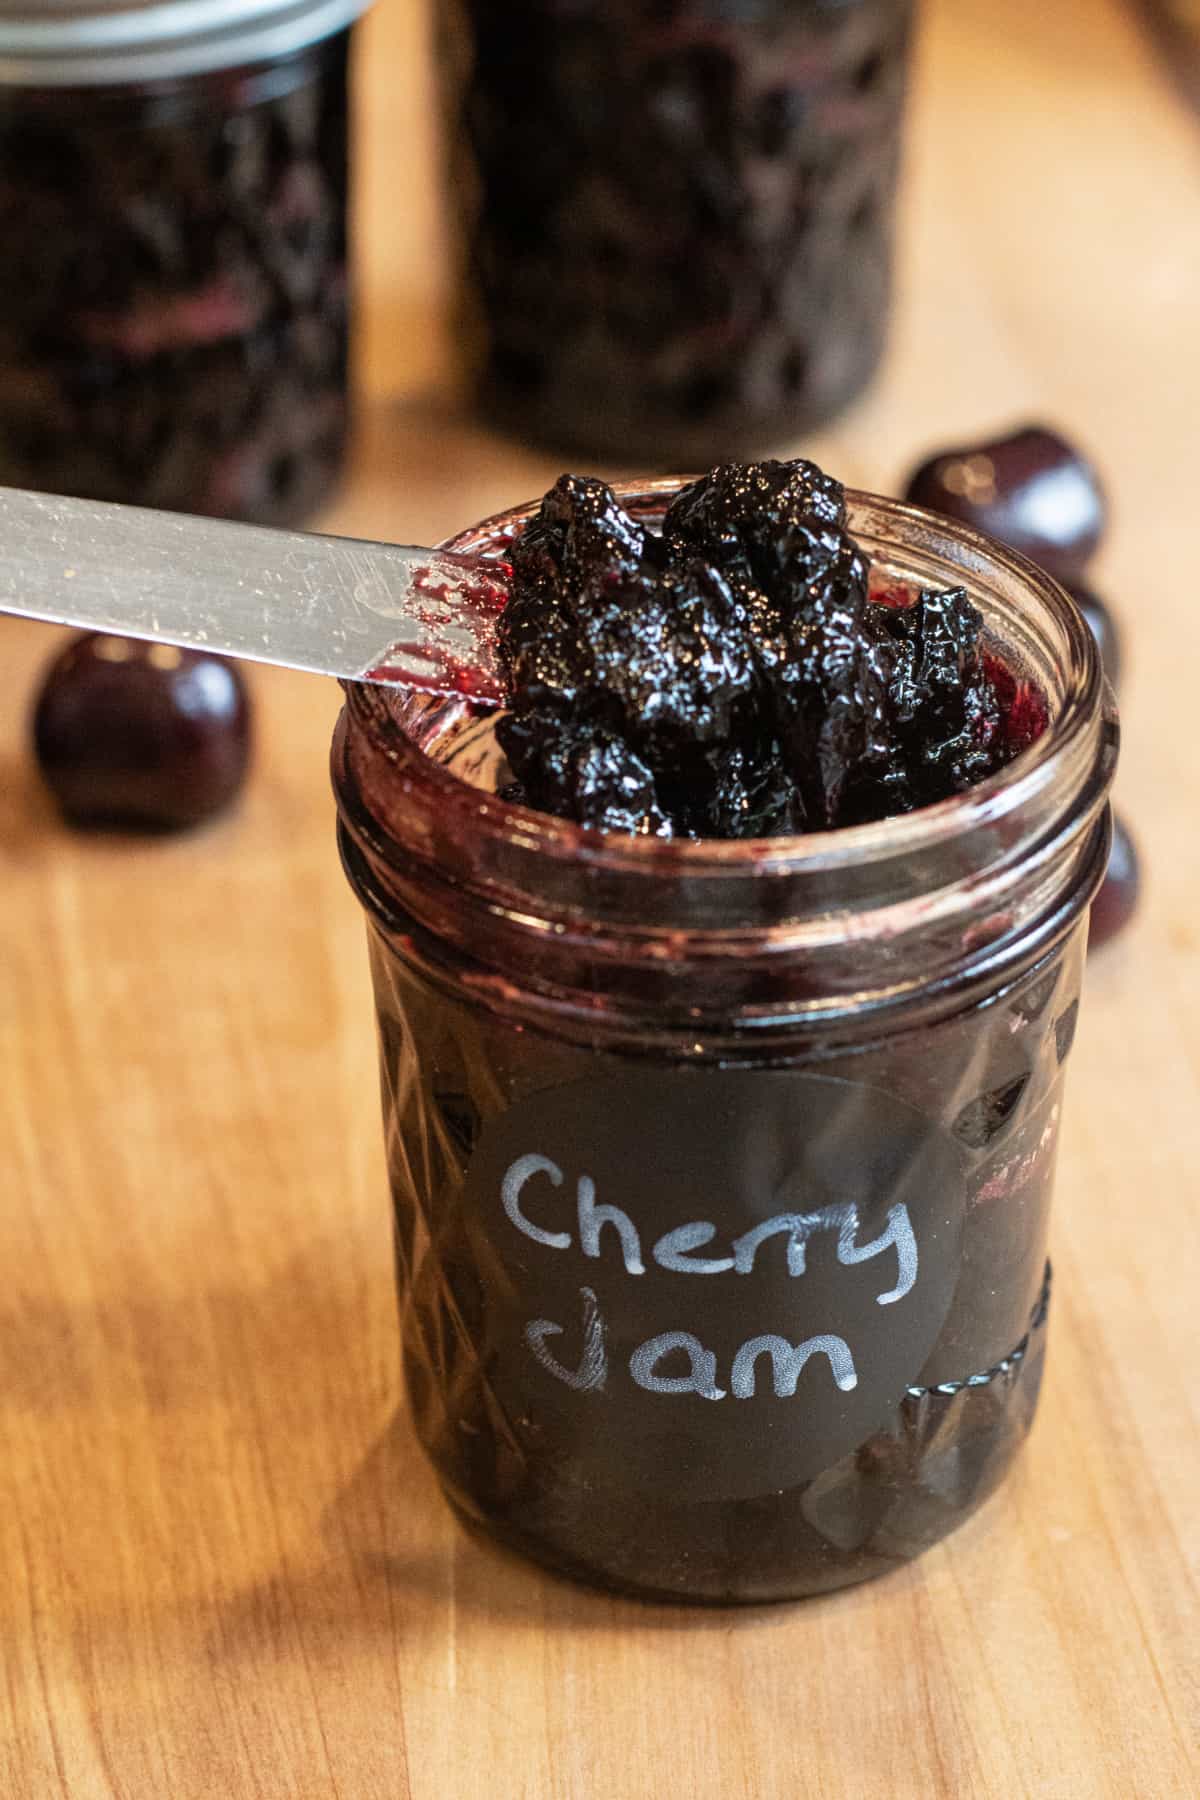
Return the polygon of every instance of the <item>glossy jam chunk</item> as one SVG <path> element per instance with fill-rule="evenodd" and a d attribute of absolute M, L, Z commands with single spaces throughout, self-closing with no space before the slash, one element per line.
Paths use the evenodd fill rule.
<path fill-rule="evenodd" d="M 843 489 L 813 464 L 801 461 L 723 465 L 676 495 L 657 533 L 632 520 L 603 481 L 564 475 L 511 547 L 512 591 L 499 628 L 500 659 L 508 680 L 508 707 L 497 734 L 515 778 L 509 795 L 533 807 L 608 830 L 659 836 L 734 838 L 823 830 L 887 817 L 947 798 L 995 771 L 1036 737 L 1045 724 L 1044 703 L 983 647 L 981 616 L 962 590 L 871 593 L 869 563 L 847 531 Z"/>

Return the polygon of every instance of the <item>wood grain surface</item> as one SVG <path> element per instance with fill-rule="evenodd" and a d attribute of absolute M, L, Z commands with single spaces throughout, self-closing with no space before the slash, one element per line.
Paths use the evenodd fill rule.
<path fill-rule="evenodd" d="M 1054 1234 L 1056 1285 L 1047 1386 L 1032 1443 L 1005 1489 L 960 1533 L 902 1574 L 818 1603 L 729 1613 L 641 1607 L 555 1581 L 463 1535 L 414 1449 L 401 1403 L 371 1010 L 360 919 L 335 858 L 325 757 L 337 694 L 317 680 L 258 672 L 259 754 L 238 813 L 191 837 L 150 843 L 72 836 L 56 822 L 28 765 L 26 707 L 53 633 L 0 620 L 0 1794 L 13 1800 L 399 1800 L 778 1796 L 782 1800 L 1192 1797 L 1200 1793 L 1200 1110 L 1200 634 L 1196 590 L 1200 135 L 1135 22 L 1114 0 L 932 0 L 925 12 L 905 197 L 898 316 L 888 367 L 869 397 L 808 447 L 848 480 L 890 488 L 916 453 L 1034 415 L 1063 424 L 1093 450 L 1111 481 L 1116 519 L 1096 576 L 1128 625 L 1121 804 L 1135 823 L 1148 867 L 1145 903 L 1131 935 L 1094 959 L 1071 1073 Z M 354 467 L 330 527 L 427 539 L 542 486 L 558 466 L 486 434 L 460 413 L 447 386 L 421 8 L 380 0 L 358 50 L 364 400 Z"/>

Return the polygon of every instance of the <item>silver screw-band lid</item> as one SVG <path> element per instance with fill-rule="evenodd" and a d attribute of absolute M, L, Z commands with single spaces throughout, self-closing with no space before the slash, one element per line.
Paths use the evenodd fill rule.
<path fill-rule="evenodd" d="M 0 0 L 0 84 L 28 87 L 89 86 L 167 79 L 280 59 L 345 29 L 366 7 L 370 0 Z"/>

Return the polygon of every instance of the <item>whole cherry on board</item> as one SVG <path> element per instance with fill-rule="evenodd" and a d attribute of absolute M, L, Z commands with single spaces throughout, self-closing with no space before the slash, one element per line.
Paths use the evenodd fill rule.
<path fill-rule="evenodd" d="M 1088 949 L 1094 951 L 1108 942 L 1128 926 L 1136 910 L 1140 889 L 1140 862 L 1134 841 L 1121 815 L 1114 815 L 1112 848 L 1105 876 L 1091 908 Z"/>
<path fill-rule="evenodd" d="M 1062 581 L 1079 581 L 1101 540 L 1107 520 L 1106 498 L 1094 468 L 1073 444 L 1047 427 L 1029 424 L 1001 438 L 942 451 L 925 460 L 912 474 L 902 496 L 911 503 L 970 524 L 1029 556 Z"/>
<path fill-rule="evenodd" d="M 1122 652 L 1121 635 L 1112 611 L 1093 588 L 1081 582 L 1063 583 L 1081 611 L 1097 643 L 1105 672 L 1114 689 L 1118 688 L 1122 666 Z"/>
<path fill-rule="evenodd" d="M 99 633 L 75 636 L 48 667 L 34 710 L 33 735 L 39 767 L 65 818 L 71 823 L 164 831 L 194 826 L 223 810 L 241 787 L 249 758 L 251 713 L 244 681 L 234 664 L 214 654 Z"/>

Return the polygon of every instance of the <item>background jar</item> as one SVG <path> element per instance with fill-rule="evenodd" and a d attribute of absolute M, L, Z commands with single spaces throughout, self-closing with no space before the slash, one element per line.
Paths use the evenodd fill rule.
<path fill-rule="evenodd" d="M 475 386 L 487 412 L 507 429 L 587 454 L 670 467 L 700 466 L 795 436 L 839 411 L 869 379 L 881 355 L 889 306 L 893 207 L 912 18 L 912 0 L 672 0 L 451 0 L 438 7 L 449 198 L 460 228 L 462 340 L 471 346 Z"/>
<path fill-rule="evenodd" d="M 271 523 L 298 522 L 323 500 L 341 465 L 347 424 L 347 62 L 351 25 L 364 0 L 237 0 L 237 4 L 78 0 L 39 13 L 25 0 L 0 0 L 0 215 L 8 272 L 0 312 L 0 483 Z"/>
<path fill-rule="evenodd" d="M 455 1508 L 517 1548 L 567 1572 L 650 1596 L 747 1601 L 811 1593 L 874 1575 L 917 1554 L 964 1519 L 996 1485 L 1028 1431 L 1040 1382 L 1048 1301 L 1047 1224 L 1065 1064 L 1076 1028 L 1088 906 L 1106 862 L 1116 729 L 1090 633 L 1059 588 L 1029 563 L 964 529 L 890 501 L 850 494 L 849 526 L 889 584 L 968 585 L 1009 668 L 1038 682 L 1050 707 L 1047 732 L 1013 764 L 965 794 L 908 816 L 806 838 L 720 844 L 629 840 L 593 832 L 497 800 L 491 728 L 462 700 L 439 702 L 350 687 L 332 752 L 343 862 L 368 916 L 408 1387 L 418 1433 Z M 524 515 L 516 512 L 462 534 L 455 549 L 500 549 Z M 664 482 L 625 501 L 650 519 L 678 484 Z M 783 1338 L 810 1353 L 799 1371 L 775 1360 Z M 908 1272 L 899 1224 L 912 1229 Z"/>

